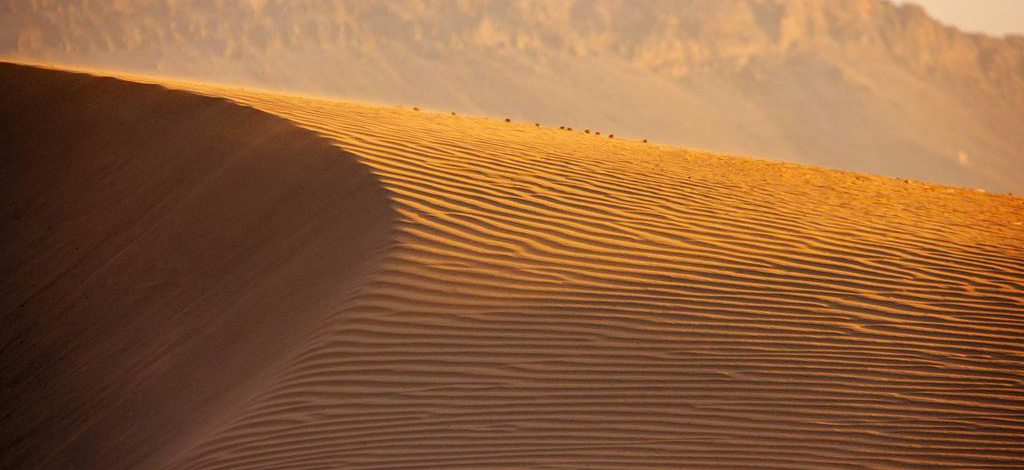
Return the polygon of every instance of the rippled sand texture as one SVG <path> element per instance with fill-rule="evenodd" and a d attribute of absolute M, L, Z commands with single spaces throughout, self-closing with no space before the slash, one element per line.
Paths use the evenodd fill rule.
<path fill-rule="evenodd" d="M 1024 202 L 1019 198 L 753 159 L 727 157 L 519 123 L 176 83 L 168 86 L 237 101 L 315 131 L 373 170 L 396 214 L 392 228 L 380 231 L 387 252 L 360 281 L 362 285 L 309 333 L 235 389 L 230 405 L 193 423 L 193 431 L 162 448 L 146 464 L 164 469 L 703 468 L 1021 468 L 1024 462 Z M 296 282 L 314 282 L 316 273 L 293 272 Z"/>
<path fill-rule="evenodd" d="M 1024 200 L 764 161 L 710 155 L 524 124 L 230 91 L 211 90 L 317 131 L 356 155 L 381 178 L 401 215 L 396 243 L 383 270 L 350 313 L 301 346 L 278 379 L 232 420 L 179 461 L 177 468 L 483 468 L 487 467 L 576 468 L 840 468 L 1024 466 Z"/>

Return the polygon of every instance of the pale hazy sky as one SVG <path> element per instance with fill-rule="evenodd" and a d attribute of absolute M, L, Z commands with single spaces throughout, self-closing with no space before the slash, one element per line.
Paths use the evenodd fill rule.
<path fill-rule="evenodd" d="M 1001 35 L 1009 33 L 1024 34 L 1024 0 L 897 0 L 897 3 L 916 3 L 922 6 L 934 17 L 944 23 L 955 26 L 962 30 L 972 32 L 982 32 L 994 35 Z"/>

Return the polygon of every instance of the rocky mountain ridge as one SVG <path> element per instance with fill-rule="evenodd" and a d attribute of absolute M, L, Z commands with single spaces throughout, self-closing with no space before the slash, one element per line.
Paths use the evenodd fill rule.
<path fill-rule="evenodd" d="M 66 63 L 331 96 L 351 100 L 405 104 L 584 127 L 713 150 L 749 154 L 994 190 L 1024 192 L 1024 185 L 1011 175 L 1024 175 L 1024 36 L 997 38 L 961 32 L 930 19 L 921 8 L 878 0 L 602 0 L 366 1 L 362 2 L 153 0 L 117 2 L 7 0 L 0 3 L 0 55 L 11 58 Z"/>

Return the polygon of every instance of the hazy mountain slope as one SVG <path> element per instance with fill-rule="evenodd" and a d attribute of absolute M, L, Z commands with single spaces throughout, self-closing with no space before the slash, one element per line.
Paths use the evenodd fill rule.
<path fill-rule="evenodd" d="M 524 0 L 282 1 L 151 0 L 116 2 L 4 0 L 0 5 L 0 55 L 216 81 L 386 103 L 400 103 L 600 129 L 695 147 L 764 156 L 1024 194 L 1024 55 L 1024 38 L 999 39 L 964 34 L 928 19 L 920 9 L 876 0 Z"/>

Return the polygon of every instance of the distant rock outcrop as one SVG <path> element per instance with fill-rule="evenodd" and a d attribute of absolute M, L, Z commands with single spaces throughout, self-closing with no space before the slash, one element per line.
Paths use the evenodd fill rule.
<path fill-rule="evenodd" d="M 485 0 L 470 2 L 435 0 L 371 1 L 198 1 L 142 0 L 129 3 L 73 1 L 30 3 L 8 0 L 0 2 L 0 55 L 27 60 L 46 61 L 326 95 L 344 99 L 413 104 L 435 108 L 611 130 L 620 135 L 646 135 L 663 142 L 990 189 L 1024 193 L 1024 184 L 1012 176 L 1024 173 L 1024 37 L 997 38 L 961 32 L 930 19 L 920 7 L 879 0 Z M 970 155 L 970 166 L 961 164 L 960 154 Z"/>

